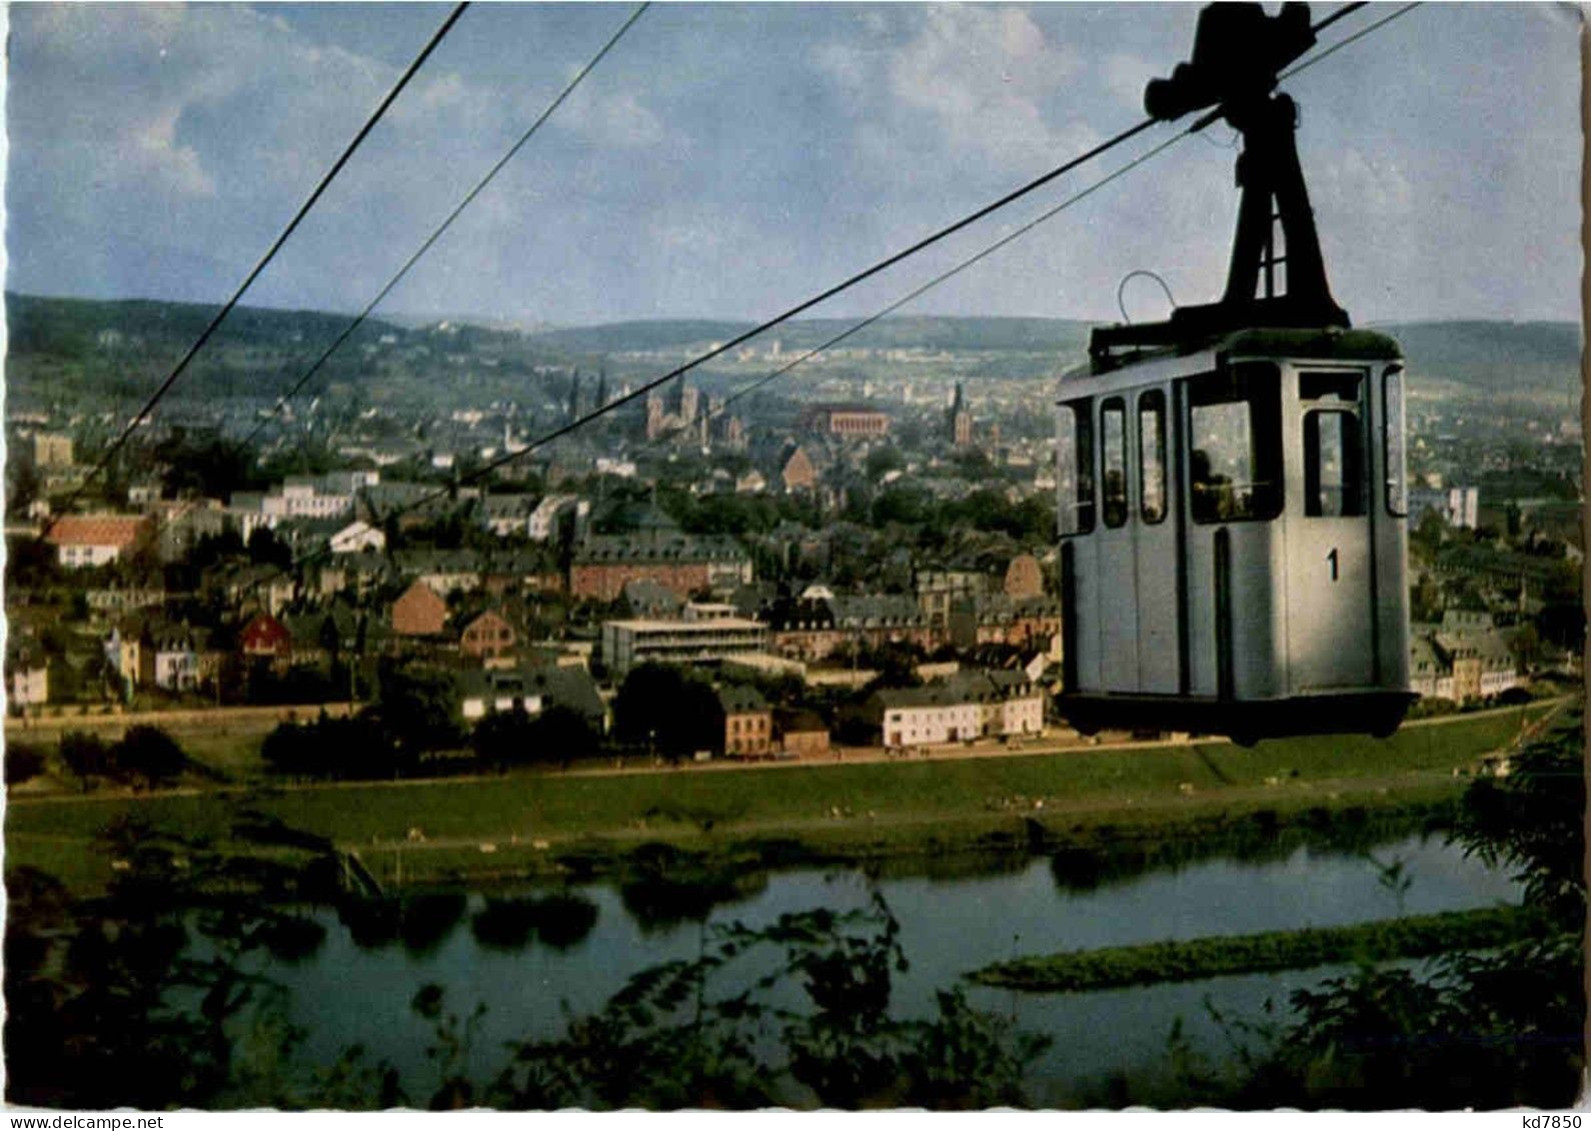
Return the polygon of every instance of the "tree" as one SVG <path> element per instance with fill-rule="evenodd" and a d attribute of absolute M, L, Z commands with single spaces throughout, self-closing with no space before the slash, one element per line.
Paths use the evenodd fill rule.
<path fill-rule="evenodd" d="M 251 970 L 260 964 L 249 956 L 263 951 L 278 958 L 303 957 L 321 943 L 325 930 L 293 909 L 326 894 L 307 867 L 272 856 L 235 856 L 125 820 L 105 833 L 107 851 L 122 864 L 93 902 L 75 902 L 58 880 L 28 867 L 6 881 L 9 906 L 5 946 L 6 1099 L 31 1106 L 88 1109 L 129 1106 L 147 1110 L 238 1105 L 229 1090 L 238 1081 L 237 1032 L 253 1010 L 268 1010 L 272 984 Z"/>
<path fill-rule="evenodd" d="M 252 563 L 271 565 L 283 569 L 290 568 L 292 561 L 292 549 L 277 538 L 273 531 L 263 525 L 253 531 L 248 539 L 247 550 Z"/>
<path fill-rule="evenodd" d="M 934 1017 L 904 1021 L 890 1015 L 894 973 L 907 968 L 896 921 L 880 899 L 867 909 L 845 913 L 824 909 L 786 914 L 757 930 L 738 923 L 717 925 L 704 932 L 700 955 L 659 965 L 639 973 L 595 1015 L 574 1020 L 562 1039 L 523 1042 L 490 1095 L 497 1107 L 679 1108 L 686 1107 L 752 1108 L 776 1105 L 849 1108 L 909 1106 L 951 1109 L 1023 1104 L 1022 1073 L 1048 1043 L 969 1007 L 959 992 L 940 992 Z M 740 962 L 765 976 L 720 976 Z M 766 1035 L 772 1027 L 786 1055 L 771 1054 Z M 802 996 L 767 991 L 787 982 L 800 985 Z M 460 1083 L 444 1081 L 445 1091 L 456 1094 Z"/>
<path fill-rule="evenodd" d="M 4 750 L 4 781 L 7 786 L 17 785 L 28 781 L 42 773 L 46 764 L 46 751 L 38 746 L 8 742 Z"/>
<path fill-rule="evenodd" d="M 585 715 L 565 705 L 556 704 L 547 708 L 530 725 L 529 745 L 532 760 L 554 762 L 566 766 L 575 758 L 596 753 L 602 740 Z"/>
<path fill-rule="evenodd" d="M 59 744 L 59 751 L 63 762 L 72 773 L 82 779 L 86 790 L 89 778 L 109 775 L 112 765 L 107 744 L 97 735 L 89 732 L 69 731 L 62 735 Z"/>
<path fill-rule="evenodd" d="M 471 741 L 478 758 L 499 767 L 526 763 L 532 760 L 531 738 L 533 725 L 530 717 L 522 706 L 509 711 L 495 711 L 487 715 L 476 724 Z"/>
<path fill-rule="evenodd" d="M 373 709 L 386 731 L 401 749 L 410 753 L 449 748 L 461 741 L 462 733 L 458 720 L 453 679 L 447 672 L 415 666 L 408 668 L 389 667 L 381 673 L 378 700 Z"/>
<path fill-rule="evenodd" d="M 151 725 L 136 725 L 129 728 L 122 740 L 110 749 L 110 761 L 118 774 L 141 777 L 149 786 L 168 785 L 178 777 L 187 764 L 188 758 L 176 741 L 164 729 Z"/>
<path fill-rule="evenodd" d="M 865 465 L 866 476 L 875 483 L 890 471 L 903 470 L 906 466 L 906 459 L 899 450 L 893 447 L 880 447 L 867 454 Z"/>
<path fill-rule="evenodd" d="M 281 723 L 267 735 L 261 750 L 262 759 L 277 773 L 291 776 L 367 780 L 387 778 L 413 770 L 413 757 L 398 750 L 394 741 L 379 721 L 366 712 L 350 718 L 333 718 L 323 715 L 312 724 Z"/>
<path fill-rule="evenodd" d="M 622 741 L 644 744 L 671 758 L 687 756 L 695 750 L 713 747 L 721 737 L 716 727 L 718 712 L 716 698 L 708 685 L 677 666 L 649 663 L 637 667 L 628 674 L 614 702 L 616 732 Z"/>

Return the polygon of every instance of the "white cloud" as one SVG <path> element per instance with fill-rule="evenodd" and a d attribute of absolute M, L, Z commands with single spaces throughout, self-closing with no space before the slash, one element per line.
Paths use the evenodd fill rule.
<path fill-rule="evenodd" d="M 1064 45 L 1051 44 L 1025 10 L 1007 7 L 934 5 L 920 11 L 921 21 L 917 34 L 894 55 L 888 70 L 889 90 L 902 110 L 931 118 L 939 127 L 950 150 L 1011 167 L 1032 167 L 1036 154 L 1060 152 L 1076 133 L 1074 122 L 1053 123 L 1045 113 L 1044 102 L 1082 69 L 1081 54 Z"/>
<path fill-rule="evenodd" d="M 215 178 L 202 167 L 198 154 L 191 146 L 178 144 L 175 139 L 177 114 L 173 110 L 154 120 L 133 124 L 129 130 L 121 151 L 123 160 L 138 170 L 144 178 L 161 181 L 184 196 L 213 197 L 216 193 Z"/>
<path fill-rule="evenodd" d="M 565 104 L 556 120 L 559 126 L 593 144 L 631 150 L 651 147 L 664 141 L 668 134 L 660 118 L 631 91 L 600 93 L 582 86 Z"/>

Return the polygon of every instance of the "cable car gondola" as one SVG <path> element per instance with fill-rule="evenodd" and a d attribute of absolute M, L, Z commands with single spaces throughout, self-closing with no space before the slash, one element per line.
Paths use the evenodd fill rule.
<path fill-rule="evenodd" d="M 1239 213 L 1226 290 L 1215 304 L 1176 308 L 1166 322 L 1095 329 L 1086 365 L 1062 377 L 1057 405 L 1058 509 L 1064 659 L 1059 711 L 1079 730 L 1152 727 L 1229 735 L 1240 742 L 1295 733 L 1394 732 L 1409 706 L 1404 380 L 1398 345 L 1385 335 L 1354 328 L 1331 296 L 1294 141 L 1296 105 L 1275 89 L 1279 72 L 1314 43 L 1306 4 L 1290 4 L 1268 17 L 1258 4 L 1216 4 L 1201 11 L 1192 61 L 1147 88 L 1149 114 L 1164 121 L 1205 110 L 1203 125 L 1224 117 L 1242 136 Z"/>

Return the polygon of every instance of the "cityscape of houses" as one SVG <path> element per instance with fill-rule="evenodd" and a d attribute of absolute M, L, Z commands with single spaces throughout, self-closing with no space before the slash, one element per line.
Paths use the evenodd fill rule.
<path fill-rule="evenodd" d="M 126 467 L 77 513 L 51 511 L 86 479 L 87 417 L 19 407 L 10 417 L 7 693 L 12 715 L 108 706 L 379 701 L 384 672 L 420 668 L 447 676 L 457 717 L 467 725 L 501 711 L 574 710 L 602 735 L 613 729 L 613 703 L 634 671 L 659 664 L 687 667 L 714 688 L 721 724 L 713 754 L 754 757 L 824 751 L 853 741 L 893 748 L 1032 736 L 1061 725 L 1049 703 L 1061 680 L 1062 616 L 1055 581 L 1053 442 L 1032 379 L 966 380 L 952 352 L 864 354 L 843 374 L 834 355 L 805 400 L 729 401 L 681 380 L 581 435 L 480 476 L 471 470 L 523 447 L 539 425 L 572 419 L 630 390 L 625 377 L 548 376 L 541 404 L 495 401 L 445 414 L 393 409 L 287 414 L 239 483 L 195 481 L 190 473 L 229 441 L 228 420 L 189 414 L 140 436 Z M 1550 408 L 1486 432 L 1470 410 L 1427 399 L 1411 410 L 1411 681 L 1419 696 L 1458 704 L 1481 702 L 1578 664 L 1578 433 L 1553 422 Z M 323 466 L 268 475 L 301 455 L 309 447 Z"/>

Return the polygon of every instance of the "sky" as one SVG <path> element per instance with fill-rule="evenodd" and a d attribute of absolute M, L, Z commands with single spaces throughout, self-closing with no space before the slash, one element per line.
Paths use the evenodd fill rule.
<path fill-rule="evenodd" d="M 1197 5 L 723 4 L 654 5 L 381 307 L 379 313 L 568 325 L 651 318 L 760 319 L 787 308 L 1142 120 L 1142 85 L 1191 53 Z M 230 295 L 450 9 L 432 4 L 50 4 L 9 7 L 5 287 L 25 293 L 220 302 Z M 1283 85 L 1300 104 L 1299 145 L 1334 293 L 1357 323 L 1459 318 L 1579 319 L 1580 140 L 1577 14 L 1568 6 L 1425 4 Z M 357 311 L 628 17 L 627 4 L 477 4 L 467 11 L 244 301 L 251 305 Z M 1221 123 L 1132 171 L 902 312 L 1118 320 L 1117 285 L 1132 270 L 1156 271 L 1184 305 L 1219 297 L 1236 209 L 1231 131 Z M 1171 135 L 1163 124 L 930 251 L 810 312 L 835 318 L 868 315 Z M 1163 317 L 1168 303 L 1154 282 L 1132 279 L 1122 299 L 1134 320 Z M 1327 29 L 1332 43 L 1395 9 L 1376 3 Z"/>

